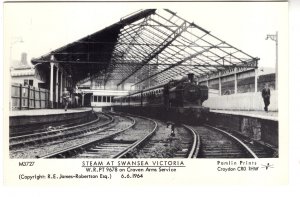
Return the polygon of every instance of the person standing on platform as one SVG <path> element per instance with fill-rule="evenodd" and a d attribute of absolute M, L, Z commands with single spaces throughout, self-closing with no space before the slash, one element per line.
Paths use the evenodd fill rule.
<path fill-rule="evenodd" d="M 262 91 L 262 95 L 264 102 L 265 106 L 264 109 L 267 113 L 268 111 L 268 107 L 270 103 L 270 96 L 271 96 L 269 87 L 267 83 L 266 82 L 265 86 Z"/>
<path fill-rule="evenodd" d="M 64 88 L 64 90 L 63 95 L 62 93 L 64 108 L 66 112 L 67 110 L 70 96 L 69 90 L 68 92 L 67 88 Z"/>

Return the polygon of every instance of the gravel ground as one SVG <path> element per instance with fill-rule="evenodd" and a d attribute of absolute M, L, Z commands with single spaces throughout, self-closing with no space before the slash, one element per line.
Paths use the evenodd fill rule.
<path fill-rule="evenodd" d="M 14 151 L 10 151 L 10 158 L 34 158 L 54 152 L 83 143 L 87 143 L 93 141 L 97 139 L 100 139 L 106 136 L 116 132 L 127 127 L 133 123 L 129 120 L 129 119 L 121 117 L 115 117 L 115 122 L 112 124 L 108 126 L 114 128 L 110 129 L 106 129 L 109 127 L 102 128 L 97 131 L 79 136 L 78 136 L 71 138 L 64 139 L 57 141 L 53 142 L 45 143 L 42 145 L 27 147 Z"/>
<path fill-rule="evenodd" d="M 175 156 L 176 152 L 184 150 L 186 147 L 186 145 L 182 144 L 182 141 L 186 140 L 187 136 L 188 135 L 186 130 L 180 127 L 176 128 L 175 129 L 175 137 L 171 137 L 170 134 L 170 130 L 167 128 L 165 123 L 158 121 L 157 120 L 158 125 L 158 129 L 154 135 L 149 141 L 146 146 L 142 149 L 136 152 L 135 155 L 136 158 L 172 158 Z"/>
<path fill-rule="evenodd" d="M 149 133 L 154 129 L 154 124 L 152 121 L 136 117 L 133 118 L 136 120 L 136 125 L 132 128 L 128 130 L 114 138 L 114 140 L 119 141 L 117 140 L 128 141 L 134 141 L 139 140 L 143 137 L 147 135 Z"/>

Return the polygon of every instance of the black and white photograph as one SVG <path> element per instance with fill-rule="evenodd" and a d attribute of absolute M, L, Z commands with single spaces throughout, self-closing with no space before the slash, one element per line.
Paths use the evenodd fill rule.
<path fill-rule="evenodd" d="M 65 161 L 72 159 L 97 161 L 103 159 L 114 159 L 111 161 L 132 161 L 136 164 L 145 159 L 163 159 L 169 166 L 186 167 L 185 161 L 216 161 L 217 171 L 246 170 L 266 170 L 280 167 L 269 161 L 285 158 L 287 132 L 279 129 L 286 124 L 281 118 L 279 91 L 285 94 L 284 85 L 286 75 L 282 68 L 287 68 L 288 10 L 288 2 L 198 2 L 180 3 L 96 2 L 5 2 L 4 7 L 4 33 L 6 78 L 5 82 L 8 125 L 5 131 L 8 157 L 9 160 L 52 161 Z"/>

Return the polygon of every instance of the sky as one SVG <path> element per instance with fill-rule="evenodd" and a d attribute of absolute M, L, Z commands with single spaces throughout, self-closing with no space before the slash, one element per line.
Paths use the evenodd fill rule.
<path fill-rule="evenodd" d="M 276 3 L 260 2 L 252 3 L 207 3 L 200 2 L 196 3 L 4 3 L 4 31 L 5 57 L 15 60 L 20 58 L 22 52 L 27 52 L 28 56 L 28 61 L 34 57 L 39 57 L 51 51 L 102 29 L 118 21 L 123 17 L 138 10 L 143 9 L 155 8 L 160 9 L 167 8 L 175 12 L 181 17 L 202 27 L 221 39 L 251 55 L 251 56 L 260 58 L 259 67 L 264 67 L 275 68 L 275 42 L 270 40 L 265 40 L 267 34 L 275 34 L 277 30 L 279 34 L 279 66 L 284 66 L 285 62 L 283 57 L 287 51 L 288 25 L 288 8 L 287 3 L 282 2 Z"/>

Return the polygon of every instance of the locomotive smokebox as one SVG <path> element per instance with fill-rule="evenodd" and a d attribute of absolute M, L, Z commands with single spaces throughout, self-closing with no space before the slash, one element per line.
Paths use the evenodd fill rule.
<path fill-rule="evenodd" d="M 192 73 L 190 73 L 189 72 L 188 77 L 190 83 L 194 83 L 194 74 Z"/>

